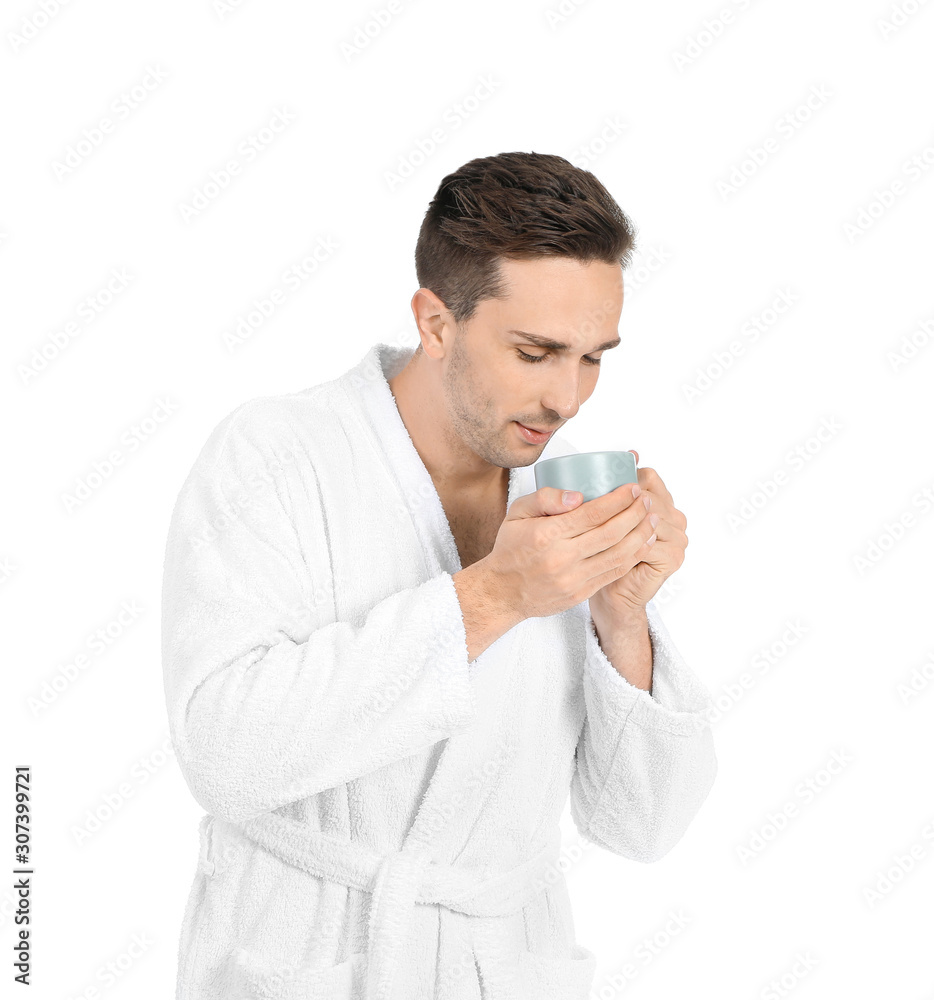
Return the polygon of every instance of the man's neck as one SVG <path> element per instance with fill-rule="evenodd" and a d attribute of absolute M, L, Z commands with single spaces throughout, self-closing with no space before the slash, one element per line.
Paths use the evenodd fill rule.
<path fill-rule="evenodd" d="M 509 470 L 485 463 L 461 443 L 458 449 L 456 436 L 448 421 L 438 387 L 427 371 L 411 359 L 406 366 L 388 382 L 404 425 L 421 459 L 439 492 L 452 497 L 461 494 L 478 500 L 498 498 L 508 490 Z"/>

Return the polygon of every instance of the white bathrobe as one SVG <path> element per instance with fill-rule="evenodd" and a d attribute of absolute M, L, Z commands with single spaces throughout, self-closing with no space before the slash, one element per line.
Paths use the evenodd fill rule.
<path fill-rule="evenodd" d="M 438 493 L 401 420 L 387 381 L 407 362 L 412 350 L 378 343 L 344 376 L 297 393 L 253 399 L 236 408 L 212 431 L 180 491 L 168 533 L 163 594 L 163 663 L 170 731 L 183 775 L 202 809 L 199 862 L 185 910 L 178 957 L 177 1000 L 357 998 L 368 1000 L 585 1000 L 597 960 L 576 938 L 560 857 L 559 820 L 570 795 L 571 817 L 582 835 L 609 851 L 640 863 L 658 860 L 680 839 L 710 790 L 718 767 L 707 717 L 711 697 L 672 643 L 653 601 L 647 607 L 654 662 L 652 693 L 633 687 L 614 669 L 600 648 L 586 601 L 557 615 L 526 619 L 468 663 L 465 631 L 452 577 L 462 566 Z M 535 489 L 532 466 L 510 470 L 509 502 Z M 542 458 L 578 450 L 554 435 Z"/>

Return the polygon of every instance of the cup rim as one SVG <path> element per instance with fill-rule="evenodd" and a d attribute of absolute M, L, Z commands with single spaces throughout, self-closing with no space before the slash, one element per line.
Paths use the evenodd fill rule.
<path fill-rule="evenodd" d="M 601 450 L 603 451 L 579 452 L 571 453 L 566 455 L 556 456 L 535 463 L 536 466 L 543 466 L 555 462 L 559 462 L 571 459 L 577 459 L 586 456 L 610 456 L 629 455 L 635 464 L 635 456 L 630 451 L 610 450 Z"/>

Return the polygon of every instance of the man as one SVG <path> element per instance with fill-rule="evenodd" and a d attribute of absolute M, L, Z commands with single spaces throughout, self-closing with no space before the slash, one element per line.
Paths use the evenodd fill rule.
<path fill-rule="evenodd" d="M 179 953 L 177 1000 L 261 997 L 393 998 L 586 998 L 597 958 L 577 941 L 565 881 L 558 867 L 559 819 L 568 800 L 579 833 L 610 851 L 646 863 L 660 858 L 678 841 L 708 794 L 718 768 L 707 718 L 710 695 L 678 654 L 651 598 L 683 560 L 686 522 L 655 470 L 640 468 L 638 481 L 589 502 L 550 487 L 535 491 L 531 467 L 538 459 L 577 450 L 556 433 L 594 392 L 600 363 L 618 344 L 624 269 L 633 247 L 632 225 L 597 179 L 556 155 L 510 153 L 472 161 L 445 177 L 425 216 L 415 253 L 420 287 L 411 300 L 420 344 L 415 352 L 379 342 L 346 374 L 298 393 L 248 400 L 216 426 L 182 487 L 168 536 L 163 597 L 165 685 L 172 737 L 185 779 L 202 808 L 199 865 L 185 911 Z"/>

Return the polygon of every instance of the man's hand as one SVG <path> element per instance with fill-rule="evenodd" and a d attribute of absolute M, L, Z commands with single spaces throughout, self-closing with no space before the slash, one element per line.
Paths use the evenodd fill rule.
<path fill-rule="evenodd" d="M 491 601 L 519 620 L 556 614 L 578 604 L 630 572 L 651 552 L 645 541 L 656 532 L 641 496 L 633 497 L 634 484 L 627 484 L 583 504 L 578 491 L 571 506 L 563 504 L 561 488 L 545 487 L 513 501 L 501 526 L 491 553 L 475 565 L 485 578 L 484 589 Z M 616 597 L 620 600 L 638 598 L 631 590 L 624 590 Z"/>
<path fill-rule="evenodd" d="M 652 467 L 637 468 L 641 497 L 647 497 L 652 501 L 648 513 L 658 515 L 655 541 L 642 547 L 638 552 L 639 560 L 627 573 L 598 590 L 591 599 L 591 608 L 595 605 L 618 614 L 639 613 L 657 592 L 664 581 L 682 565 L 688 541 L 685 531 L 687 522 L 684 514 L 674 506 L 672 498 L 663 481 Z M 639 453 L 633 450 L 637 462 Z M 581 509 L 590 505 L 584 504 Z"/>

